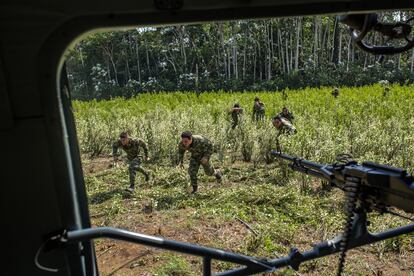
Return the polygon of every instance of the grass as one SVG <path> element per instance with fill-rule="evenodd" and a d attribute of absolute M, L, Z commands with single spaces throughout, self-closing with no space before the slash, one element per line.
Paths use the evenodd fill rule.
<path fill-rule="evenodd" d="M 267 152 L 274 147 L 275 132 L 268 120 L 258 127 L 249 120 L 249 107 L 256 94 L 266 103 L 269 117 L 284 105 L 290 107 L 297 119 L 295 123 L 298 133 L 281 141 L 284 151 L 319 162 L 333 162 L 336 154 L 344 152 L 352 153 L 358 161 L 370 160 L 412 170 L 414 120 L 412 116 L 414 97 L 411 87 L 392 86 L 390 95 L 384 99 L 380 85 L 353 89 L 342 89 L 337 100 L 330 96 L 330 88 L 287 91 L 288 99 L 283 101 L 279 92 L 248 93 L 202 94 L 198 97 L 191 93 L 143 95 L 133 99 L 95 102 L 75 102 L 74 106 L 85 174 L 85 180 L 93 226 L 113 226 L 167 238 L 196 243 L 250 255 L 272 258 L 288 254 L 292 246 L 307 251 L 315 243 L 332 238 L 343 230 L 344 218 L 344 194 L 337 189 L 330 190 L 317 179 L 291 172 L 284 164 L 266 159 Z M 406 235 L 351 251 L 345 269 L 351 274 L 370 275 L 384 271 L 384 265 L 397 269 L 386 273 L 397 274 L 412 270 L 414 235 Z M 200 170 L 200 193 L 190 197 L 188 173 L 174 166 L 179 133 L 187 129 L 209 136 L 218 149 L 212 161 L 224 172 L 224 181 L 220 185 L 215 183 Z M 155 177 L 148 184 L 142 181 L 143 177 L 138 174 L 139 187 L 133 196 L 123 190 L 129 185 L 126 165 L 110 169 L 110 145 L 120 131 L 129 128 L 132 133 L 148 142 L 152 160 L 144 165 Z M 142 265 L 121 270 L 124 275 L 200 275 L 201 260 L 154 250 L 149 257 L 141 257 Z M 337 255 L 301 265 L 301 273 L 316 275 L 330 275 L 336 270 Z M 135 257 L 138 249 L 130 244 L 115 245 L 119 251 L 98 258 L 99 267 L 104 274 L 111 272 L 112 263 L 121 262 L 123 249 Z M 371 231 L 378 231 L 406 224 L 406 220 L 388 215 L 369 214 Z M 234 101 L 240 102 L 247 110 L 243 124 L 233 132 L 226 111 Z M 218 271 L 234 267 L 229 263 L 214 262 L 214 269 Z M 97 253 L 103 251 L 108 241 L 97 243 Z M 277 273 L 295 275 L 294 271 L 286 269 Z M 249 153 L 252 162 L 242 162 Z M 240 220 L 248 224 L 253 231 L 247 228 Z"/>
<path fill-rule="evenodd" d="M 93 225 L 118 227 L 145 233 L 165 236 L 166 238 L 198 243 L 212 247 L 220 248 L 244 254 L 272 258 L 289 254 L 291 247 L 295 246 L 302 250 L 310 249 L 311 244 L 332 238 L 341 231 L 345 220 L 343 209 L 343 194 L 336 190 L 328 191 L 321 188 L 321 183 L 312 179 L 307 179 L 309 187 L 305 192 L 301 187 L 301 177 L 291 176 L 291 180 L 284 183 L 273 182 L 279 172 L 276 164 L 269 165 L 261 164 L 254 168 L 254 164 L 235 162 L 230 168 L 231 173 L 227 174 L 222 186 L 203 176 L 200 186 L 200 193 L 196 196 L 190 196 L 187 191 L 187 179 L 171 181 L 180 184 L 173 186 L 164 179 L 184 178 L 184 174 L 180 169 L 162 168 L 150 164 L 149 169 L 153 170 L 157 168 L 160 178 L 156 178 L 147 184 L 142 183 L 133 196 L 121 190 L 128 185 L 125 167 L 113 169 L 112 173 L 99 177 L 87 177 L 87 186 L 95 189 L 88 189 Z M 378 260 L 390 254 L 399 256 L 413 251 L 413 235 L 406 235 L 368 247 L 369 254 L 376 256 Z M 200 262 L 192 263 L 187 260 L 187 266 L 182 266 L 182 256 L 177 259 L 171 259 L 165 264 L 161 261 L 147 267 L 153 270 L 154 275 L 160 275 L 169 268 L 173 271 L 186 267 L 183 271 L 200 271 Z M 385 215 L 381 216 L 373 215 L 371 219 L 373 231 L 406 224 L 405 220 Z M 335 271 L 335 257 L 304 265 L 301 269 L 318 275 L 321 267 L 329 266 Z M 255 170 L 255 176 L 243 178 L 241 171 Z M 244 220 L 259 235 L 256 235 L 237 220 Z M 216 270 L 233 267 L 229 264 L 217 263 Z M 119 182 L 114 182 L 114 176 L 119 176 Z M 187 274 L 167 274 L 171 275 L 189 275 Z M 257 179 L 266 180 L 260 183 Z M 147 231 L 156 228 L 152 233 Z M 148 218 L 153 216 L 159 219 Z"/>

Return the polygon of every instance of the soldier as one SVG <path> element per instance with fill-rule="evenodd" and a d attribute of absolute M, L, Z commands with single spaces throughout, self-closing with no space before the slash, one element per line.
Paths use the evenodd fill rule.
<path fill-rule="evenodd" d="M 265 104 L 262 102 L 260 102 L 259 116 L 260 120 L 264 120 L 265 114 Z"/>
<path fill-rule="evenodd" d="M 288 96 L 287 95 L 284 89 L 282 92 L 282 98 L 285 102 L 286 101 Z"/>
<path fill-rule="evenodd" d="M 378 83 L 382 86 L 383 90 L 383 97 L 387 97 L 390 91 L 389 85 L 389 81 L 387 80 L 380 80 Z"/>
<path fill-rule="evenodd" d="M 239 123 L 240 118 L 239 117 L 243 114 L 243 110 L 237 102 L 230 111 L 229 114 L 231 114 L 232 120 L 233 121 L 232 125 L 232 129 L 235 129 L 236 127 Z"/>
<path fill-rule="evenodd" d="M 262 103 L 258 97 L 255 97 L 254 101 L 253 110 L 253 120 L 257 121 L 256 122 L 260 120 L 263 120 L 265 115 L 265 106 L 263 102 Z"/>
<path fill-rule="evenodd" d="M 272 121 L 273 125 L 278 131 L 277 137 L 278 137 L 283 134 L 292 134 L 296 133 L 296 130 L 294 126 L 287 120 L 279 115 L 276 116 L 272 118 L 274 119 Z"/>
<path fill-rule="evenodd" d="M 183 160 L 185 151 L 187 150 L 191 152 L 191 156 L 188 170 L 192 187 L 192 194 L 196 193 L 198 188 L 197 183 L 197 176 L 200 165 L 202 165 L 206 174 L 210 176 L 215 175 L 217 182 L 221 182 L 221 178 L 222 178 L 220 170 L 214 169 L 210 161 L 210 157 L 213 152 L 213 146 L 211 142 L 206 138 L 200 135 L 193 135 L 190 131 L 186 131 L 181 134 L 181 141 L 179 144 L 179 161 L 181 168 L 183 165 Z"/>
<path fill-rule="evenodd" d="M 120 147 L 127 153 L 127 157 L 129 166 L 129 175 L 130 185 L 127 191 L 132 193 L 135 187 L 135 183 L 136 171 L 141 172 L 145 177 L 145 181 L 149 181 L 149 173 L 141 167 L 142 157 L 143 156 L 139 155 L 140 151 L 140 147 L 142 147 L 144 151 L 145 159 L 147 161 L 149 160 L 148 153 L 148 148 L 146 144 L 143 140 L 139 139 L 134 139 L 130 137 L 127 132 L 122 132 L 119 137 L 119 140 L 113 144 L 113 150 L 114 164 L 117 160 L 118 155 L 118 150 Z"/>
<path fill-rule="evenodd" d="M 292 113 L 290 112 L 289 111 L 287 107 L 283 107 L 282 111 L 279 115 L 283 118 L 287 120 L 291 123 L 293 123 L 294 117 Z"/>
<path fill-rule="evenodd" d="M 332 96 L 334 96 L 336 99 L 339 95 L 339 89 L 335 87 L 333 91 L 331 92 Z"/>
<path fill-rule="evenodd" d="M 387 97 L 390 91 L 390 88 L 388 87 L 384 87 L 383 93 L 383 97 Z"/>

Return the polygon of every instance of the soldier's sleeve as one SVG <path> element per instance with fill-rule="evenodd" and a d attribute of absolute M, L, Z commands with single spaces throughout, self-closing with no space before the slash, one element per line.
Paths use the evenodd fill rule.
<path fill-rule="evenodd" d="M 112 148 L 112 154 L 114 158 L 118 156 L 119 156 L 118 151 L 118 150 L 120 146 L 120 141 L 115 141 L 117 142 L 113 143 Z"/>
<path fill-rule="evenodd" d="M 289 131 L 289 134 L 295 134 L 296 133 L 296 129 L 292 124 L 288 124 L 287 126 Z"/>
<path fill-rule="evenodd" d="M 213 144 L 207 139 L 205 139 L 204 144 L 204 156 L 209 157 L 212 155 L 213 151 Z"/>
<path fill-rule="evenodd" d="M 179 164 L 183 164 L 184 154 L 185 152 L 185 148 L 181 145 L 183 144 L 179 143 L 178 148 L 178 152 Z"/>
<path fill-rule="evenodd" d="M 138 139 L 138 145 L 142 147 L 144 151 L 144 154 L 147 159 L 148 156 L 148 148 L 147 144 L 143 141 L 144 140 Z"/>

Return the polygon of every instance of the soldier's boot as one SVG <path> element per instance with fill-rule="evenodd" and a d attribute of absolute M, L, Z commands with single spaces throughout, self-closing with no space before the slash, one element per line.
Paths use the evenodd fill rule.
<path fill-rule="evenodd" d="M 133 193 L 134 192 L 135 184 L 136 171 L 132 168 L 129 169 L 130 184 L 129 188 L 128 188 L 125 190 L 131 193 Z"/>
<path fill-rule="evenodd" d="M 192 187 L 192 191 L 191 194 L 196 194 L 197 192 L 198 186 L 197 185 L 193 185 Z"/>
<path fill-rule="evenodd" d="M 222 174 L 220 170 L 218 169 L 216 169 L 215 172 L 216 181 L 217 183 L 221 183 L 222 181 Z"/>
<path fill-rule="evenodd" d="M 146 172 L 147 173 L 144 173 L 145 180 L 147 183 L 150 179 L 150 173 Z"/>
<path fill-rule="evenodd" d="M 128 188 L 125 190 L 131 193 L 133 193 L 135 188 L 135 186 L 134 185 L 130 185 L 129 188 Z"/>

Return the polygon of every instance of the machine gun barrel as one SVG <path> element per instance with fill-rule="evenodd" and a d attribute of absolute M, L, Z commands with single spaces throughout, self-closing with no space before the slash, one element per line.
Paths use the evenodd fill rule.
<path fill-rule="evenodd" d="M 279 158 L 292 162 L 289 166 L 294 170 L 307 174 L 320 178 L 325 180 L 332 181 L 334 177 L 332 170 L 332 166 L 328 165 L 321 164 L 303 159 L 291 156 L 277 151 L 271 151 L 272 155 Z"/>

